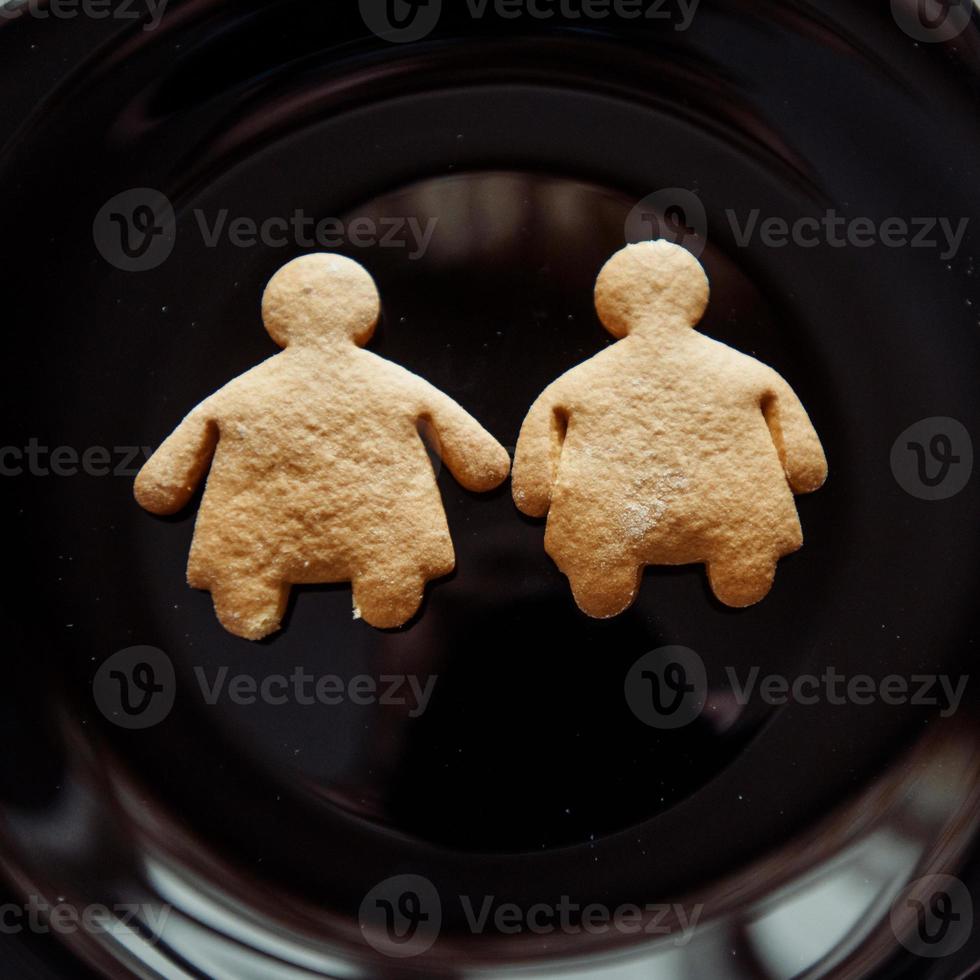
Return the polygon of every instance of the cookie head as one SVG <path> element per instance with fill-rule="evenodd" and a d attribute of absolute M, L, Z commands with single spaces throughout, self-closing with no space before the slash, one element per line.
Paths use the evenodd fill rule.
<path fill-rule="evenodd" d="M 701 320 L 708 305 L 709 283 L 703 268 L 695 256 L 682 247 L 663 240 L 630 245 L 613 256 L 602 269 L 597 282 L 595 297 L 597 312 L 604 326 L 613 336 L 620 338 L 632 333 L 651 334 L 668 329 L 693 327 Z"/>
<path fill-rule="evenodd" d="M 277 272 L 266 287 L 262 303 L 263 320 L 267 331 L 279 346 L 315 346 L 352 342 L 362 347 L 370 340 L 380 316 L 380 298 L 373 278 L 360 264 L 348 258 L 333 254 L 319 253 L 296 258 Z"/>

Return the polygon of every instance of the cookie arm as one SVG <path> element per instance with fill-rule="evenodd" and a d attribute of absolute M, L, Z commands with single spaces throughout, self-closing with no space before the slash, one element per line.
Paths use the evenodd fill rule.
<path fill-rule="evenodd" d="M 458 482 L 469 491 L 486 492 L 498 487 L 506 478 L 510 470 L 510 458 L 505 448 L 470 415 L 447 395 L 427 385 L 423 411 L 418 420 L 428 431 L 429 437 L 440 457 Z"/>
<path fill-rule="evenodd" d="M 827 478 L 828 470 L 826 458 L 819 438 L 801 402 L 788 384 L 778 374 L 769 378 L 770 383 L 763 397 L 762 408 L 774 443 L 791 489 L 797 494 L 809 493 L 820 488 Z"/>
<path fill-rule="evenodd" d="M 567 419 L 561 408 L 556 391 L 552 385 L 541 395 L 532 407 L 522 426 L 516 449 L 512 485 L 515 504 L 522 513 L 532 517 L 542 517 L 549 511 L 567 426 Z"/>
<path fill-rule="evenodd" d="M 159 515 L 170 515 L 179 511 L 187 504 L 208 468 L 219 436 L 218 427 L 204 403 L 189 414 L 148 460 L 137 476 L 134 489 L 136 500 L 146 510 Z"/>

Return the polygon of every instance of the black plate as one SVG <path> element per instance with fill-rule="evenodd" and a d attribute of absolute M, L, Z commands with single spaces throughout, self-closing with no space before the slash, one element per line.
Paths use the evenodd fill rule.
<path fill-rule="evenodd" d="M 373 36 L 355 4 L 173 2 L 154 31 L 127 22 L 24 17 L 0 26 L 7 104 L 0 201 L 6 238 L 7 444 L 9 561 L 2 858 L 16 894 L 79 906 L 133 902 L 170 911 L 160 938 L 149 921 L 122 933 L 66 931 L 72 951 L 108 975 L 308 976 L 460 975 L 519 962 L 561 975 L 588 962 L 596 977 L 669 976 L 675 968 L 706 976 L 870 975 L 881 968 L 952 977 L 970 962 L 969 942 L 939 958 L 910 953 L 888 911 L 908 882 L 933 873 L 956 874 L 969 891 L 979 769 L 975 685 L 954 712 L 920 704 L 738 704 L 729 675 L 966 676 L 976 655 L 980 490 L 966 449 L 980 427 L 980 237 L 971 223 L 958 243 L 870 244 L 739 242 L 748 220 L 818 218 L 976 220 L 978 31 L 974 22 L 943 44 L 899 13 L 848 4 L 702 2 L 688 28 L 679 7 L 667 21 L 473 18 L 462 3 L 413 44 Z M 439 473 L 459 569 L 430 588 L 423 614 L 405 629 L 382 634 L 352 619 L 348 587 L 298 588 L 283 633 L 257 646 L 231 637 L 215 622 L 209 597 L 183 583 L 195 509 L 161 522 L 135 507 L 128 447 L 155 446 L 200 399 L 276 350 L 260 326 L 259 297 L 270 274 L 309 245 L 209 243 L 201 224 L 289 217 L 298 209 L 318 219 L 437 222 L 425 249 L 341 244 L 378 278 L 385 316 L 372 348 L 447 390 L 509 447 L 531 402 L 549 381 L 610 343 L 590 305 L 595 273 L 651 210 L 701 254 L 714 288 L 704 331 L 775 366 L 797 389 L 828 449 L 831 481 L 799 504 L 807 545 L 780 565 L 773 594 L 756 608 L 733 613 L 710 597 L 701 568 L 648 570 L 636 607 L 610 623 L 585 619 L 542 547 L 542 525 L 518 516 L 506 490 L 474 497 Z M 394 705 L 208 704 L 199 680 L 239 674 L 438 677 L 425 713 Z M 463 903 L 486 897 L 520 906 L 664 904 L 702 912 L 692 938 L 643 934 L 472 930 Z M 670 644 L 694 649 L 706 664 L 709 705 L 692 725 L 665 731 L 630 712 L 623 683 L 639 656 Z M 393 957 L 362 912 L 380 881 L 420 875 L 420 902 L 439 896 L 439 939 Z M 153 726 L 104 712 L 110 656 L 134 646 L 153 646 L 166 702 Z M 112 217 L 158 201 L 164 194 L 176 217 L 145 255 L 121 253 Z M 917 479 L 912 442 L 939 453 L 958 455 L 937 490 Z"/>

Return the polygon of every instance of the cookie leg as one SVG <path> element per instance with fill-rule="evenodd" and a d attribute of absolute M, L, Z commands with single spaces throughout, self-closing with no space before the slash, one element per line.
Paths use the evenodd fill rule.
<path fill-rule="evenodd" d="M 717 598 L 726 605 L 736 608 L 743 608 L 758 603 L 769 593 L 775 576 L 776 560 L 769 554 L 743 554 L 723 555 L 708 562 L 708 574 L 711 587 Z"/>
<path fill-rule="evenodd" d="M 625 611 L 634 602 L 639 586 L 641 570 L 638 566 L 625 564 L 618 566 L 588 567 L 574 568 L 566 571 L 576 603 L 582 611 L 591 617 L 599 619 L 611 618 Z"/>
<path fill-rule="evenodd" d="M 352 583 L 354 604 L 362 619 L 370 625 L 379 629 L 393 629 L 404 625 L 416 614 L 423 600 L 425 580 L 420 574 L 407 574 L 403 571 L 383 571 L 357 576 Z"/>
<path fill-rule="evenodd" d="M 279 630 L 288 600 L 289 585 L 280 581 L 258 576 L 235 580 L 226 580 L 209 586 L 218 619 L 228 631 L 244 639 L 259 640 Z"/>

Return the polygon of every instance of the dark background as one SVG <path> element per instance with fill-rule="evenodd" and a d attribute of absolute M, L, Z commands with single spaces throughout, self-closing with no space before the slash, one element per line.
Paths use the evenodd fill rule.
<path fill-rule="evenodd" d="M 703 2 L 693 26 L 473 21 L 453 6 L 427 40 L 399 47 L 370 36 L 353 4 L 174 2 L 157 33 L 107 21 L 0 23 L 0 225 L 3 229 L 7 383 L 0 394 L 6 445 L 156 445 L 201 398 L 275 350 L 257 316 L 264 281 L 301 249 L 203 247 L 192 212 L 250 215 L 426 215 L 440 220 L 432 250 L 415 263 L 396 250 L 345 248 L 377 277 L 386 309 L 373 349 L 419 373 L 454 397 L 511 447 L 528 406 L 549 381 L 609 343 L 590 306 L 596 271 L 623 242 L 625 215 L 648 193 L 670 186 L 696 191 L 706 206 L 713 301 L 703 331 L 773 364 L 798 391 L 826 445 L 832 477 L 822 492 L 799 501 L 807 546 L 780 565 L 773 595 L 758 607 L 735 614 L 710 598 L 701 569 L 650 569 L 636 607 L 608 624 L 581 617 L 541 546 L 542 525 L 517 516 L 507 491 L 475 498 L 439 474 L 459 561 L 456 574 L 430 588 L 423 615 L 406 630 L 380 634 L 352 621 L 347 587 L 297 589 L 284 633 L 256 648 L 222 632 L 206 595 L 187 590 L 183 573 L 195 509 L 161 522 L 134 507 L 129 478 L 21 478 L 2 480 L 9 571 L 2 601 L 9 646 L 2 716 L 9 732 L 0 772 L 3 806 L 23 818 L 53 810 L 82 767 L 93 799 L 110 809 L 109 773 L 136 775 L 149 811 L 169 814 L 206 854 L 344 916 L 388 869 L 424 867 L 448 891 L 483 886 L 524 903 L 570 891 L 610 903 L 695 891 L 786 845 L 892 770 L 938 723 L 920 709 L 751 706 L 720 725 L 657 733 L 623 710 L 622 676 L 640 654 L 675 642 L 703 655 L 713 690 L 724 693 L 724 665 L 794 674 L 833 665 L 845 673 L 970 672 L 976 629 L 978 485 L 931 505 L 903 493 L 888 466 L 892 441 L 920 417 L 953 416 L 978 433 L 977 31 L 949 45 L 915 44 L 883 10 L 845 4 Z M 422 719 L 235 708 L 205 710 L 189 692 L 195 666 L 257 671 L 296 666 L 345 674 L 408 670 L 440 674 L 437 698 Z M 736 247 L 724 212 L 817 216 L 831 206 L 850 216 L 973 216 L 959 255 L 944 263 L 934 250 Z M 168 651 L 183 695 L 166 723 L 144 733 L 119 732 L 96 712 L 89 689 L 100 662 L 136 642 Z M 136 275 L 111 268 L 92 245 L 92 217 L 112 195 L 140 185 L 165 191 L 177 210 L 177 247 L 160 269 Z M 5 861 L 80 893 L 131 873 L 124 823 L 104 814 L 90 850 L 66 868 L 8 831 Z M 5 939 L 19 976 L 74 975 L 58 946 L 41 938 Z M 955 977 L 977 956 L 975 942 L 951 961 L 898 963 L 885 976 Z"/>

